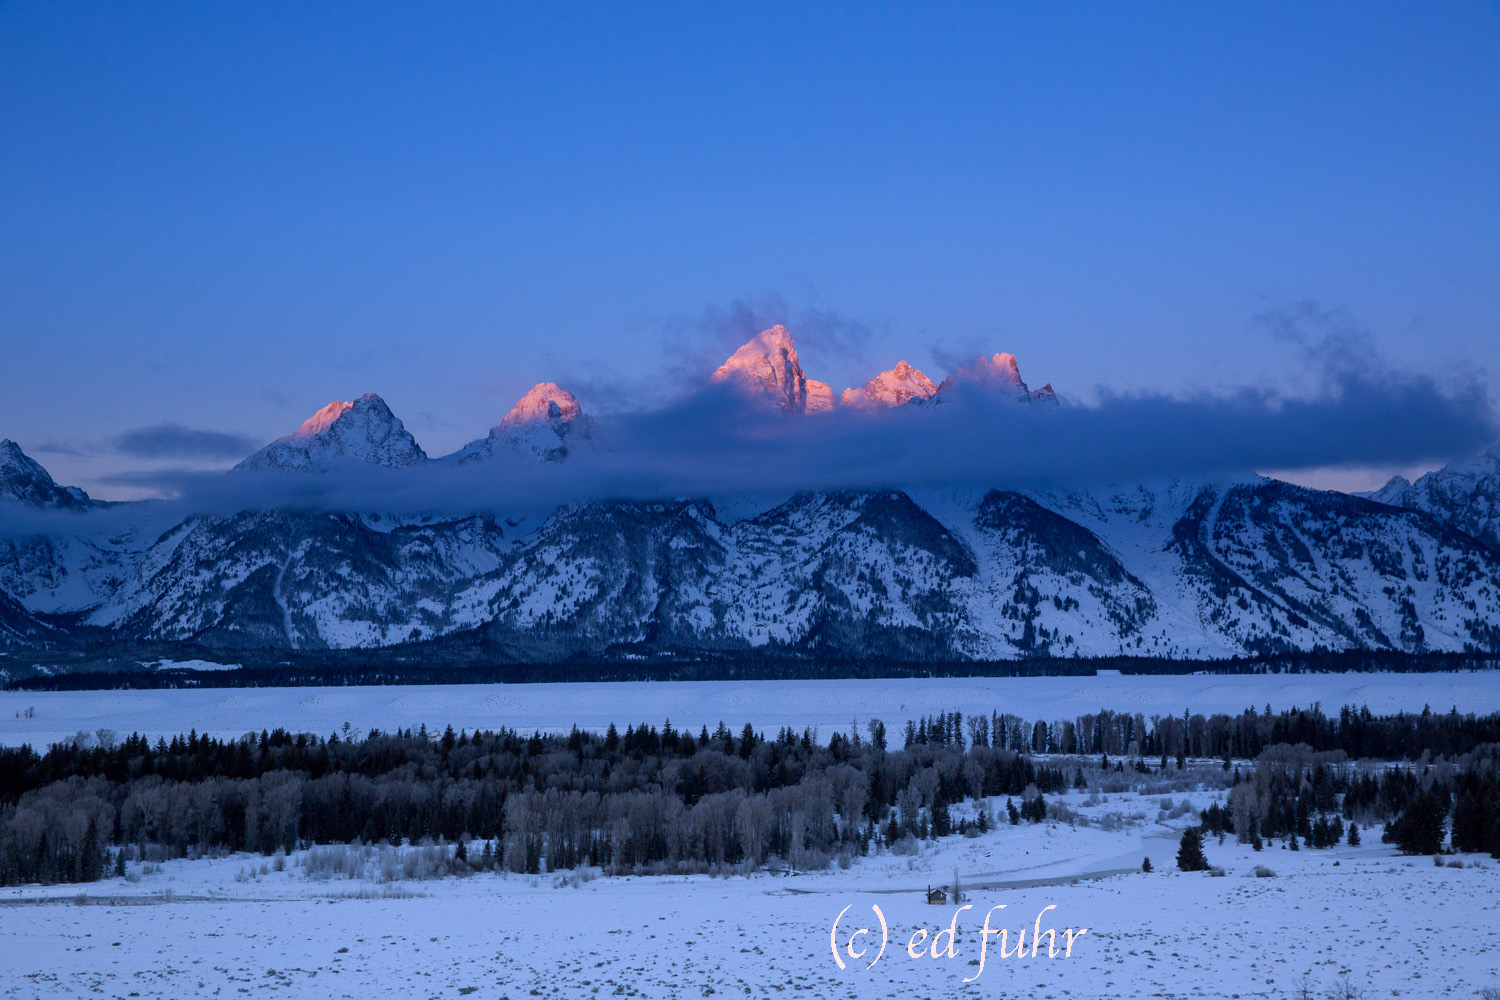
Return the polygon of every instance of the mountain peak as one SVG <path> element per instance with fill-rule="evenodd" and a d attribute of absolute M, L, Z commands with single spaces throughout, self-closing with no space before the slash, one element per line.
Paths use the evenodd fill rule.
<path fill-rule="evenodd" d="M 11 500 L 34 506 L 52 508 L 73 508 L 87 506 L 92 502 L 85 492 L 76 488 L 58 486 L 45 468 L 25 454 L 17 443 L 8 438 L 0 440 L 0 500 Z"/>
<path fill-rule="evenodd" d="M 982 356 L 972 363 L 953 373 L 945 382 L 966 379 L 994 386 L 1017 390 L 1024 392 L 1028 390 L 1019 373 L 1019 366 L 1015 355 L 1007 352 L 999 352 L 988 358 Z"/>
<path fill-rule="evenodd" d="M 472 442 L 446 460 L 463 464 L 500 454 L 517 453 L 535 462 L 556 462 L 565 459 L 575 445 L 598 446 L 592 418 L 585 414 L 574 394 L 552 382 L 540 382 L 525 394 L 485 438 Z"/>
<path fill-rule="evenodd" d="M 923 373 L 902 359 L 895 367 L 871 379 L 861 389 L 847 388 L 842 395 L 841 401 L 844 406 L 865 410 L 882 409 L 903 405 L 913 399 L 928 399 L 937 391 L 936 385 Z"/>
<path fill-rule="evenodd" d="M 1493 547 L 1500 550 L 1500 446 L 1493 446 L 1480 453 L 1451 462 L 1442 468 L 1425 473 L 1413 482 L 1400 475 L 1393 476 L 1381 489 L 1356 495 L 1389 505 L 1420 510 L 1437 517 Z"/>
<path fill-rule="evenodd" d="M 275 469 L 306 471 L 326 471 L 337 465 L 364 463 L 391 468 L 401 468 L 426 461 L 425 453 L 379 395 L 368 393 L 351 402 L 335 400 L 318 410 L 293 433 L 275 441 L 238 464 L 236 470 Z"/>
<path fill-rule="evenodd" d="M 826 383 L 807 379 L 800 364 L 792 337 L 784 326 L 778 324 L 758 334 L 739 348 L 713 373 L 713 383 L 730 383 L 753 398 L 763 399 L 775 408 L 791 413 L 821 412 L 831 409 L 833 404 L 832 390 Z"/>
<path fill-rule="evenodd" d="M 987 391 L 1004 393 L 1024 402 L 1035 401 L 1057 403 L 1056 395 L 1049 383 L 1035 393 L 1031 392 L 1020 376 L 1019 366 L 1015 355 L 1007 352 L 999 352 L 990 357 L 980 357 L 973 362 L 951 373 L 938 388 L 933 401 L 940 401 L 957 387 L 968 385 L 979 387 Z"/>
<path fill-rule="evenodd" d="M 575 395 L 551 382 L 540 382 L 525 394 L 501 421 L 498 427 L 503 428 L 515 427 L 540 421 L 555 420 L 571 421 L 579 416 L 582 411 Z"/>

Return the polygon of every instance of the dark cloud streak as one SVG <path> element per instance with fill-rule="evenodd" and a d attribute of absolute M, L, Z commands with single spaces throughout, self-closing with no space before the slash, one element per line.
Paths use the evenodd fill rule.
<path fill-rule="evenodd" d="M 110 443 L 115 451 L 136 458 L 189 460 L 193 459 L 222 460 L 241 458 L 255 450 L 261 443 L 252 438 L 227 433 L 194 429 L 171 423 L 163 423 L 126 432 L 112 439 Z"/>
<path fill-rule="evenodd" d="M 1093 406 L 1050 406 L 961 391 L 943 406 L 914 406 L 872 415 L 848 412 L 796 417 L 767 413 L 723 386 L 710 387 L 679 404 L 649 412 L 618 415 L 600 428 L 611 448 L 602 454 L 578 450 L 561 464 L 535 466 L 516 458 L 454 466 L 439 463 L 398 471 L 361 466 L 323 475 L 186 473 L 132 477 L 130 485 L 169 489 L 193 509 L 224 513 L 260 506 L 417 513 L 543 511 L 561 502 L 610 498 L 646 500 L 686 495 L 712 498 L 740 494 L 787 494 L 800 490 L 894 488 L 955 484 L 1017 489 L 1066 487 L 1167 477 L 1236 475 L 1259 469 L 1288 469 L 1443 461 L 1478 451 L 1498 437 L 1489 401 L 1479 384 L 1445 388 L 1427 377 L 1382 374 L 1379 366 L 1358 366 L 1325 377 L 1326 391 L 1310 398 L 1286 399 L 1258 390 L 1183 398 L 1149 394 L 1107 395 Z"/>

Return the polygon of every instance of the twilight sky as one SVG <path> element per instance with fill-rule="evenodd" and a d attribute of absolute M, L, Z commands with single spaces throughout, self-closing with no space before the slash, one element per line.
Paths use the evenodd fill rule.
<path fill-rule="evenodd" d="M 679 394 L 761 326 L 784 321 L 795 334 L 807 373 L 842 390 L 906 358 L 936 379 L 979 352 L 1014 351 L 1026 380 L 1088 405 L 1117 393 L 1316 393 L 1326 346 L 1446 384 L 1500 392 L 1500 4 L 682 4 L 0 4 L 0 428 L 58 476 L 107 498 L 140 495 L 143 472 L 226 466 L 334 399 L 378 391 L 434 456 L 482 435 L 537 380 L 573 387 L 589 411 L 634 410 Z M 1366 489 L 1401 463 L 1292 474 L 1299 482 Z"/>

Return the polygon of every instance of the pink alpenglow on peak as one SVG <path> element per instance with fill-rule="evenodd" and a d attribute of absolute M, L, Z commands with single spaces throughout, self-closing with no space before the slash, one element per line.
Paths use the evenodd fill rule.
<path fill-rule="evenodd" d="M 777 325 L 762 332 L 742 346 L 713 373 L 712 381 L 716 383 L 730 383 L 753 398 L 765 400 L 772 407 L 790 413 L 811 413 L 831 410 L 833 406 L 833 392 L 826 383 L 807 379 L 799 362 L 794 342 L 785 327 Z"/>
<path fill-rule="evenodd" d="M 324 432 L 345 413 L 353 407 L 354 403 L 335 400 L 318 410 L 301 425 L 298 429 L 285 439 L 305 439 Z"/>
<path fill-rule="evenodd" d="M 351 402 L 335 401 L 320 409 L 294 432 L 270 444 L 237 465 L 236 470 L 264 470 L 327 471 L 338 466 L 363 463 L 390 468 L 401 468 L 425 462 L 427 457 L 410 433 L 377 394 L 366 394 Z"/>
<path fill-rule="evenodd" d="M 938 388 L 931 400 L 939 404 L 957 388 L 969 386 L 1013 396 L 1017 401 L 1058 403 L 1050 383 L 1033 394 L 1021 378 L 1017 361 L 1013 354 L 1001 352 L 987 358 L 982 357 L 950 374 Z"/>
<path fill-rule="evenodd" d="M 462 464 L 503 455 L 519 456 L 536 463 L 563 461 L 576 446 L 599 447 L 592 418 L 584 414 L 575 396 L 554 383 L 542 382 L 533 387 L 490 432 L 488 437 L 472 442 L 447 459 Z"/>
<path fill-rule="evenodd" d="M 571 421 L 581 414 L 581 408 L 575 396 L 570 392 L 551 382 L 540 382 L 523 396 L 500 422 L 499 427 L 511 427 L 543 420 L 560 420 Z"/>
<path fill-rule="evenodd" d="M 896 367 L 868 380 L 862 389 L 846 388 L 840 398 L 843 406 L 866 411 L 881 410 L 903 405 L 914 399 L 928 400 L 937 390 L 937 386 L 923 373 L 902 359 Z"/>
<path fill-rule="evenodd" d="M 806 405 L 805 412 L 810 413 L 830 412 L 835 405 L 831 387 L 825 382 L 810 379 L 806 380 Z"/>

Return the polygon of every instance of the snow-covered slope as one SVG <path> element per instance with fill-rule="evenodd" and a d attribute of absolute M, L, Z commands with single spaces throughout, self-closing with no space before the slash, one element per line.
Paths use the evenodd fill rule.
<path fill-rule="evenodd" d="M 822 412 L 831 409 L 833 404 L 832 390 L 826 383 L 807 379 L 800 364 L 793 340 L 785 327 L 778 325 L 762 332 L 742 346 L 713 373 L 711 380 L 716 383 L 727 383 L 774 408 L 790 413 Z"/>
<path fill-rule="evenodd" d="M 534 462 L 555 462 L 566 458 L 571 449 L 597 447 L 598 442 L 593 419 L 583 412 L 575 395 L 551 382 L 542 382 L 533 387 L 489 433 L 487 437 L 470 443 L 458 452 L 442 460 L 462 464 L 501 455 L 520 455 Z"/>
<path fill-rule="evenodd" d="M 101 531 L 85 516 L 116 505 L 92 500 L 81 488 L 58 486 L 49 473 L 10 440 L 0 441 L 0 592 L 24 605 L 31 613 L 67 613 L 97 605 L 119 584 L 132 557 L 143 545 L 130 529 Z M 38 515 L 50 517 L 52 530 L 31 532 L 7 531 L 21 514 Z"/>
<path fill-rule="evenodd" d="M 930 398 L 934 404 L 946 403 L 956 395 L 978 391 L 1009 396 L 1021 402 L 1039 402 L 1056 403 L 1057 399 L 1050 383 L 1033 392 L 1021 378 L 1017 359 L 1011 353 L 997 353 L 991 357 L 981 357 L 972 363 L 953 372 L 939 385 Z"/>
<path fill-rule="evenodd" d="M 352 402 L 333 401 L 303 423 L 297 431 L 272 443 L 239 463 L 235 470 L 260 470 L 269 469 L 324 472 L 345 465 L 367 463 L 389 468 L 400 468 L 426 462 L 426 455 L 402 423 L 379 396 L 371 392 Z"/>
<path fill-rule="evenodd" d="M 536 524 L 488 517 L 406 518 L 277 510 L 190 518 L 158 534 L 139 529 L 126 543 L 83 537 L 7 540 L 0 549 L 0 586 L 26 613 L 71 611 L 127 637 L 241 648 L 386 646 L 476 629 L 504 655 L 532 658 L 606 654 L 787 649 L 842 656 L 880 655 L 918 659 L 1118 654 L 1217 656 L 1287 649 L 1389 648 L 1410 651 L 1500 649 L 1500 557 L 1493 548 L 1423 513 L 1246 476 L 1049 493 L 965 490 L 822 492 L 720 511 L 704 500 L 569 503 Z"/>
<path fill-rule="evenodd" d="M 1400 476 L 1393 477 L 1381 490 L 1359 495 L 1385 504 L 1425 511 L 1500 550 L 1500 444 L 1475 457 L 1455 462 L 1441 469 L 1425 474 L 1413 483 Z"/>
<path fill-rule="evenodd" d="M 9 595 L 0 590 L 0 649 L 18 648 L 30 648 L 61 638 L 59 631 L 42 622 Z"/>
<path fill-rule="evenodd" d="M 903 405 L 913 399 L 929 399 L 937 390 L 937 386 L 923 373 L 902 359 L 895 367 L 869 380 L 860 389 L 846 388 L 841 397 L 841 405 L 855 409 L 878 410 Z"/>
<path fill-rule="evenodd" d="M 1496 451 L 1410 484 L 1392 483 L 1377 500 L 1309 490 L 1251 475 L 1034 492 L 966 487 L 798 493 L 716 505 L 700 497 L 567 503 L 508 520 L 464 510 L 441 516 L 295 509 L 291 506 L 167 518 L 171 507 L 100 505 L 55 484 L 42 467 L 8 441 L 0 444 L 0 506 L 62 523 L 58 530 L 0 532 L 0 626 L 9 644 L 48 641 L 77 624 L 110 629 L 125 640 L 190 641 L 228 648 L 376 647 L 468 632 L 503 657 L 777 651 L 931 659 L 1132 654 L 1209 657 L 1292 649 L 1500 650 L 1500 546 L 1494 537 L 1500 466 Z M 427 456 L 378 396 L 334 404 L 236 468 L 323 471 L 333 481 L 353 467 L 422 468 Z M 580 447 L 598 447 L 597 430 L 572 393 L 544 381 L 527 393 L 489 435 L 442 461 L 454 464 L 504 456 L 527 464 L 526 475 L 553 476 L 555 463 Z M 959 406 L 965 393 L 1057 403 L 1050 390 L 1029 391 L 1012 355 L 997 354 L 953 373 L 939 387 L 905 362 L 844 396 L 877 419 L 896 406 Z M 745 344 L 713 375 L 781 411 L 803 415 L 833 404 L 825 386 L 804 376 L 789 333 L 776 326 Z"/>
<path fill-rule="evenodd" d="M 24 453 L 18 444 L 8 438 L 0 441 L 0 504 L 8 502 L 49 509 L 82 509 L 93 503 L 84 491 L 75 487 L 60 487 L 43 467 Z"/>
<path fill-rule="evenodd" d="M 487 516 L 429 523 L 321 513 L 247 511 L 227 518 L 192 517 L 158 540 L 115 594 L 91 613 L 88 624 L 120 628 L 126 633 L 159 640 L 195 640 L 226 647 L 297 648 L 373 646 L 421 640 L 478 624 L 478 619 L 465 616 L 454 596 L 475 577 L 494 570 L 510 545 L 501 527 Z"/>

